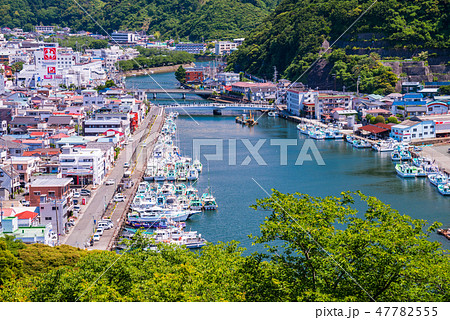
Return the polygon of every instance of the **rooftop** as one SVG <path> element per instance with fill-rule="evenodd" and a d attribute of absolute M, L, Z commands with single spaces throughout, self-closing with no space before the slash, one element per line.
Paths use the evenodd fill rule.
<path fill-rule="evenodd" d="M 63 187 L 71 183 L 72 182 L 72 178 L 64 178 L 44 177 L 40 177 L 35 180 L 31 182 L 30 187 L 42 187 L 46 186 L 51 187 Z"/>

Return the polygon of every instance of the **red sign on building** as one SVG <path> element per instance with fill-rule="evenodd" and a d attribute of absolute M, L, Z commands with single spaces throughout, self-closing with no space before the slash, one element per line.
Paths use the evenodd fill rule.
<path fill-rule="evenodd" d="M 43 60 L 52 60 L 56 61 L 56 48 L 44 48 L 44 56 Z"/>
<path fill-rule="evenodd" d="M 56 74 L 56 67 L 48 67 L 47 70 L 48 68 L 48 72 L 46 73 L 51 74 Z"/>

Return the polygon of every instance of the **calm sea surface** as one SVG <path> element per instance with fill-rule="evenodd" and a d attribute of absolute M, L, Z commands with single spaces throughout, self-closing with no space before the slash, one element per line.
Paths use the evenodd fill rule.
<path fill-rule="evenodd" d="M 204 155 L 215 154 L 215 146 L 205 146 L 201 147 L 203 171 L 196 185 L 200 193 L 205 192 L 209 185 L 219 205 L 218 212 L 208 212 L 195 216 L 187 222 L 187 227 L 198 231 L 210 242 L 237 240 L 251 252 L 249 234 L 259 234 L 259 225 L 264 221 L 264 213 L 248 208 L 258 198 L 263 198 L 273 188 L 283 192 L 299 192 L 322 197 L 330 195 L 337 196 L 340 192 L 361 190 L 364 194 L 376 197 L 404 214 L 431 222 L 440 221 L 446 226 L 450 226 L 450 197 L 445 198 L 425 179 L 406 180 L 397 176 L 389 154 L 382 154 L 369 150 L 359 150 L 342 141 L 314 141 L 326 165 L 320 166 L 314 161 L 306 161 L 301 165 L 295 165 L 296 161 L 306 137 L 298 133 L 295 124 L 279 118 L 260 117 L 258 125 L 252 128 L 244 127 L 235 123 L 234 117 L 226 116 L 190 116 L 180 116 L 177 121 L 178 128 L 177 143 L 184 155 L 193 157 L 193 141 L 197 139 L 218 139 L 223 142 L 223 160 L 206 160 Z M 280 147 L 269 143 L 271 139 L 294 139 L 298 145 L 288 147 L 287 158 L 287 165 L 280 165 Z M 261 139 L 265 140 L 258 152 L 267 164 L 263 165 L 258 164 L 244 145 L 243 139 L 248 139 L 253 146 Z M 159 87 L 148 77 L 127 78 L 127 87 L 144 88 L 155 88 Z M 164 88 L 174 88 L 177 83 L 173 73 L 154 75 L 153 79 L 159 82 Z M 236 140 L 235 166 L 229 164 L 229 155 L 234 153 L 229 147 L 229 140 Z M 435 234 L 431 238 L 442 242 L 445 248 L 450 249 L 450 242 Z M 162 99 L 153 102 L 165 104 L 174 102 L 170 98 L 161 96 Z M 248 155 L 251 161 L 246 165 L 244 161 Z M 195 95 L 187 99 L 202 100 Z M 175 100 L 180 103 L 193 101 Z"/>

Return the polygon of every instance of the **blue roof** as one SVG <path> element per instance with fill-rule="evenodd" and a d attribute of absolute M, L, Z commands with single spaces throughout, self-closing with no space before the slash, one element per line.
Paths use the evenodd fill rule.
<path fill-rule="evenodd" d="M 426 101 L 394 101 L 392 105 L 395 106 L 424 106 L 426 105 Z"/>
<path fill-rule="evenodd" d="M 419 93 L 408 93 L 403 96 L 403 99 L 414 99 L 423 98 L 423 95 Z"/>

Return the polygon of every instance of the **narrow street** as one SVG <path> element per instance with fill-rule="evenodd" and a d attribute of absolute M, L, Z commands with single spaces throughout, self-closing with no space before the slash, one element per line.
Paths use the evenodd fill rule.
<path fill-rule="evenodd" d="M 139 128 L 132 136 L 132 141 L 121 151 L 113 169 L 110 172 L 106 179 L 114 179 L 117 184 L 108 186 L 104 183 L 95 190 L 88 201 L 87 205 L 82 207 L 82 210 L 74 226 L 68 235 L 61 236 L 60 243 L 82 248 L 84 248 L 92 235 L 97 222 L 102 218 L 106 208 L 113 198 L 117 185 L 121 180 L 125 170 L 124 165 L 125 161 L 130 163 L 132 173 L 131 178 L 135 185 L 139 183 L 139 179 L 140 175 L 146 167 L 146 151 L 152 149 L 150 145 L 142 148 L 142 144 L 153 141 L 158 135 L 163 118 L 162 114 L 163 109 L 156 107 L 152 107 L 149 113 Z M 105 231 L 99 242 L 95 244 L 93 248 L 105 250 L 118 225 L 119 220 L 126 208 L 126 204 L 132 195 L 131 192 L 133 188 L 122 191 L 126 198 L 125 202 L 119 202 L 115 207 L 111 217 L 115 228 Z M 151 129 L 149 133 L 149 125 Z"/>

